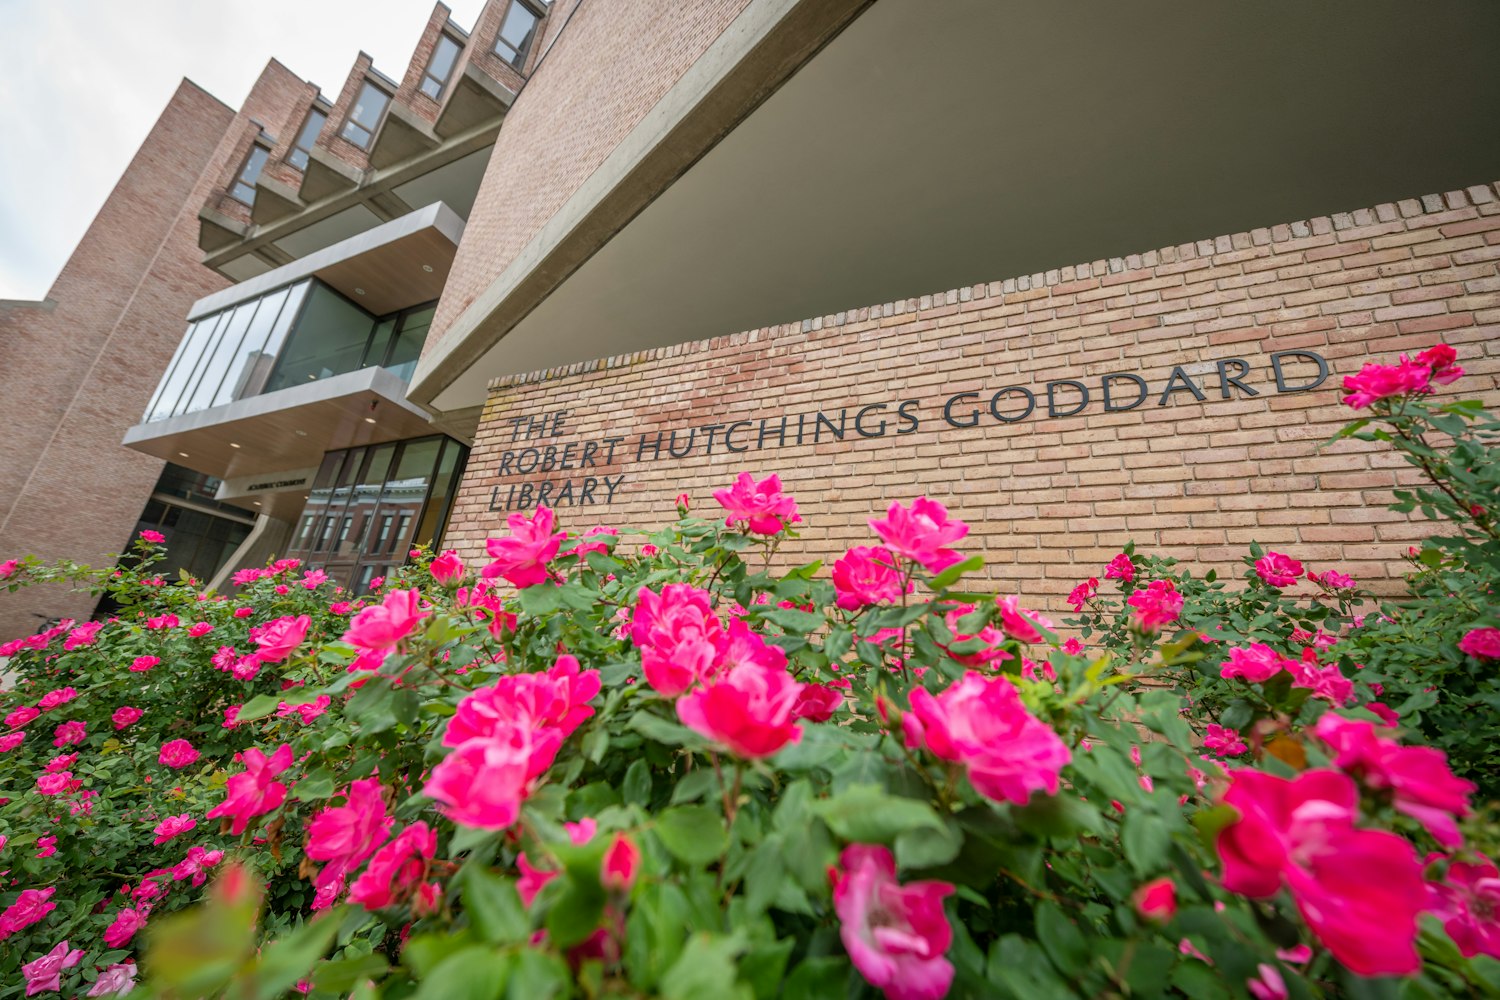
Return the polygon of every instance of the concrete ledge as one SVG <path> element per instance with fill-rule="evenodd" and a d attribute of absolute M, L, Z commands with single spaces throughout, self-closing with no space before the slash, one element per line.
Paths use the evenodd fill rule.
<path fill-rule="evenodd" d="M 256 196 L 251 212 L 252 221 L 258 226 L 270 223 L 298 212 L 305 206 L 295 188 L 262 174 L 256 185 Z"/>
<path fill-rule="evenodd" d="M 455 82 L 440 111 L 434 130 L 438 136 L 447 139 L 489 121 L 502 117 L 509 109 L 517 94 L 470 62 L 465 62 L 462 73 Z"/>
<path fill-rule="evenodd" d="M 386 168 L 434 149 L 441 144 L 441 140 L 431 129 L 428 123 L 405 105 L 392 102 L 380 130 L 375 137 L 369 155 L 369 163 L 376 169 Z"/>
<path fill-rule="evenodd" d="M 363 172 L 339 159 L 321 147 L 315 146 L 309 151 L 309 160 L 299 192 L 300 198 L 306 202 L 315 202 L 327 197 L 358 187 L 363 178 Z"/>

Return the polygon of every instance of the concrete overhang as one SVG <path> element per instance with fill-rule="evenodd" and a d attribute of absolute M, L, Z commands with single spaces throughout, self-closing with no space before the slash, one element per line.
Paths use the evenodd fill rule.
<path fill-rule="evenodd" d="M 386 369 L 369 368 L 187 414 L 137 425 L 125 432 L 124 446 L 226 480 L 318 465 L 326 451 L 428 435 L 435 432 L 426 412 L 405 400 L 406 382 Z"/>
<path fill-rule="evenodd" d="M 447 139 L 503 117 L 516 97 L 515 93 L 470 62 L 466 61 L 440 111 L 434 130 L 438 136 Z"/>
<path fill-rule="evenodd" d="M 299 197 L 305 202 L 311 203 L 358 187 L 363 179 L 364 171 L 345 162 L 320 146 L 315 146 L 308 152 L 308 161 L 299 190 Z"/>
<path fill-rule="evenodd" d="M 438 298 L 446 279 L 464 229 L 464 221 L 443 203 L 435 203 L 196 301 L 188 313 L 189 321 L 310 276 L 327 283 L 376 316 Z"/>
<path fill-rule="evenodd" d="M 1491 42 L 1500 35 L 1500 4 L 1451 0 L 1422 6 L 1423 22 L 1452 30 L 1414 30 L 1411 5 L 1400 0 L 1276 0 L 1255 4 L 1184 4 L 1170 0 L 1098 5 L 892 0 L 841 13 L 831 0 L 751 0 L 740 18 L 661 100 L 516 258 L 429 347 L 414 376 L 410 397 L 444 411 L 477 405 L 494 377 L 751 329 L 1493 181 L 1500 173 L 1500 78 Z M 821 48 L 797 49 L 820 28 L 837 34 Z M 749 82 L 736 76 L 748 64 L 759 74 Z"/>
<path fill-rule="evenodd" d="M 257 225 L 264 225 L 292 215 L 305 207 L 296 189 L 271 177 L 263 175 L 257 179 L 255 200 L 251 212 L 252 221 Z"/>
<path fill-rule="evenodd" d="M 241 241 L 248 232 L 250 227 L 244 223 L 207 206 L 198 212 L 200 223 L 198 245 L 201 250 L 211 253 L 233 245 Z"/>
<path fill-rule="evenodd" d="M 443 140 L 432 131 L 432 125 L 404 104 L 394 102 L 389 106 L 384 120 L 373 141 L 369 154 L 369 163 L 376 169 L 386 168 L 437 148 Z"/>

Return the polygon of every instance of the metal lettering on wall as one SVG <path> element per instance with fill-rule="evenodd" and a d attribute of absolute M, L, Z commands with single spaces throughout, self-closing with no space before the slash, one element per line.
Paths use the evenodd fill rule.
<path fill-rule="evenodd" d="M 1158 387 L 1136 373 L 1109 373 L 1091 382 L 1064 378 L 1033 386 L 1009 385 L 993 390 L 959 392 L 940 399 L 893 399 L 813 412 L 768 416 L 562 444 L 548 441 L 565 435 L 570 410 L 508 418 L 511 447 L 502 453 L 496 474 L 510 478 L 569 472 L 586 473 L 565 479 L 533 479 L 492 488 L 490 511 L 530 510 L 538 504 L 559 507 L 612 503 L 626 474 L 606 475 L 604 471 L 628 464 L 747 452 L 849 438 L 856 440 L 908 435 L 931 426 L 940 431 L 971 429 L 987 421 L 1009 424 L 1032 418 L 1047 419 L 1078 415 L 1098 403 L 1103 412 L 1130 411 L 1151 401 L 1163 407 L 1183 393 L 1205 403 L 1216 389 L 1220 399 L 1263 394 L 1247 382 L 1253 369 L 1245 358 L 1227 358 L 1214 362 L 1213 371 L 1194 376 L 1178 365 Z M 1314 351 L 1292 350 L 1272 353 L 1261 383 L 1278 394 L 1312 391 L 1322 385 L 1331 373 L 1327 361 Z M 1287 372 L 1288 359 L 1301 359 L 1301 367 L 1313 366 L 1317 371 Z"/>

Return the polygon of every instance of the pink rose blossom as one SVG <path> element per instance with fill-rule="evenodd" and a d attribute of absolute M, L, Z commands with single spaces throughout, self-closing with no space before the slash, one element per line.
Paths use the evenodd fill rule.
<path fill-rule="evenodd" d="M 368 584 L 369 590 L 374 591 L 378 590 L 385 584 L 385 577 L 381 576 L 375 576 L 377 577 L 372 577 Z"/>
<path fill-rule="evenodd" d="M 347 792 L 345 805 L 323 809 L 311 820 L 305 852 L 308 858 L 328 862 L 316 876 L 315 885 L 320 889 L 338 879 L 341 885 L 344 877 L 372 855 L 387 838 L 394 821 L 387 813 L 383 797 L 383 788 L 377 776 L 353 782 Z"/>
<path fill-rule="evenodd" d="M 645 680 L 658 692 L 671 698 L 681 694 L 699 679 L 711 675 L 717 659 L 722 626 L 714 612 L 707 593 L 688 584 L 672 583 L 665 586 L 659 596 L 643 586 L 638 593 L 632 624 L 632 640 L 640 649 Z"/>
<path fill-rule="evenodd" d="M 73 687 L 66 687 L 50 691 L 43 695 L 37 706 L 44 711 L 48 711 L 74 699 L 78 696 L 78 692 Z"/>
<path fill-rule="evenodd" d="M 854 611 L 870 606 L 897 602 L 904 593 L 912 593 L 912 585 L 908 583 L 903 586 L 895 555 L 890 550 L 880 546 L 853 547 L 841 558 L 834 563 L 832 578 L 836 591 L 838 608 Z"/>
<path fill-rule="evenodd" d="M 1127 583 L 1134 581 L 1135 569 L 1131 556 L 1122 552 L 1113 558 L 1106 567 L 1105 579 L 1118 579 Z"/>
<path fill-rule="evenodd" d="M 1400 719 L 1399 714 L 1383 703 L 1378 701 L 1366 703 L 1364 708 L 1379 717 L 1386 726 L 1394 728 L 1399 724 Z"/>
<path fill-rule="evenodd" d="M 4 580 L 14 575 L 21 568 L 21 562 L 17 559 L 10 559 L 0 563 L 0 580 Z"/>
<path fill-rule="evenodd" d="M 1306 577 L 1316 584 L 1331 590 L 1340 590 L 1353 589 L 1357 584 L 1351 577 L 1333 570 L 1328 570 L 1320 574 L 1309 570 Z"/>
<path fill-rule="evenodd" d="M 1423 364 L 1410 361 L 1402 354 L 1399 364 L 1390 366 L 1367 362 L 1357 374 L 1344 376 L 1343 387 L 1349 394 L 1342 399 L 1343 404 L 1354 409 L 1364 408 L 1379 400 L 1391 397 L 1430 392 L 1429 383 L 1432 373 L 1430 368 Z"/>
<path fill-rule="evenodd" d="M 1236 756 L 1244 753 L 1249 749 L 1236 730 L 1215 724 L 1209 724 L 1203 742 L 1204 748 L 1221 757 Z"/>
<path fill-rule="evenodd" d="M 285 616 L 251 629 L 251 638 L 259 648 L 255 655 L 261 661 L 274 663 L 283 661 L 299 647 L 305 638 L 311 623 L 311 616 L 303 615 L 298 617 Z"/>
<path fill-rule="evenodd" d="M 125 995 L 133 990 L 137 973 L 137 965 L 132 961 L 128 960 L 123 963 L 109 965 L 96 981 L 86 996 L 90 997 L 113 996 Z"/>
<path fill-rule="evenodd" d="M 145 623 L 145 627 L 150 630 L 164 630 L 178 627 L 180 623 L 179 618 L 174 614 L 166 614 L 148 618 Z"/>
<path fill-rule="evenodd" d="M 566 532 L 554 532 L 555 520 L 553 510 L 539 504 L 532 518 L 516 512 L 508 516 L 507 523 L 511 533 L 508 537 L 488 540 L 486 544 L 488 553 L 493 560 L 480 572 L 484 579 L 503 577 L 513 586 L 522 589 L 541 583 L 548 578 L 546 563 L 556 556 Z"/>
<path fill-rule="evenodd" d="M 69 769 L 78 758 L 79 754 L 75 752 L 73 753 L 59 755 L 48 761 L 44 768 L 45 773 L 58 773 Z"/>
<path fill-rule="evenodd" d="M 175 881 L 190 880 L 194 888 L 203 885 L 206 880 L 206 870 L 219 864 L 223 856 L 223 850 L 207 851 L 200 846 L 192 846 L 188 851 L 184 860 L 172 868 L 171 873 Z"/>
<path fill-rule="evenodd" d="M 263 665 L 260 654 L 252 653 L 237 659 L 229 668 L 230 674 L 237 680 L 246 681 L 253 680 L 258 674 Z"/>
<path fill-rule="evenodd" d="M 911 691 L 911 711 L 903 719 L 909 745 L 924 745 L 940 758 L 965 764 L 973 788 L 987 798 L 1024 805 L 1034 791 L 1043 790 L 1050 795 L 1058 792 L 1060 770 L 1072 757 L 1067 747 L 1052 729 L 1028 713 L 1011 681 L 1003 676 L 989 677 L 970 671 L 937 697 L 921 687 Z"/>
<path fill-rule="evenodd" d="M 139 534 L 139 538 L 149 543 L 157 544 L 164 543 L 166 539 L 163 533 L 148 529 L 142 530 Z"/>
<path fill-rule="evenodd" d="M 302 587 L 310 591 L 316 589 L 323 583 L 329 579 L 328 575 L 322 568 L 305 571 L 303 579 L 299 582 Z"/>
<path fill-rule="evenodd" d="M 236 607 L 232 613 L 233 618 L 242 619 L 250 617 L 254 614 L 254 609 L 250 607 Z"/>
<path fill-rule="evenodd" d="M 386 594 L 381 604 L 364 608 L 355 615 L 343 637 L 344 641 L 362 649 L 389 649 L 394 647 L 415 630 L 422 619 L 429 616 L 432 612 L 421 610 L 421 592 L 413 590 L 392 590 Z"/>
<path fill-rule="evenodd" d="M 1293 675 L 1293 686 L 1312 690 L 1313 696 L 1326 700 L 1335 705 L 1346 705 L 1353 696 L 1353 682 L 1344 676 L 1337 664 L 1322 665 L 1313 657 L 1305 656 L 1301 661 L 1290 661 L 1288 665 Z M 1312 652 L 1310 647 L 1305 653 Z"/>
<path fill-rule="evenodd" d="M 1259 963 L 1257 967 L 1257 976 L 1246 981 L 1246 988 L 1255 1000 L 1288 1000 L 1289 995 L 1283 978 L 1275 966 L 1267 963 Z"/>
<path fill-rule="evenodd" d="M 206 622 L 197 622 L 188 627 L 188 632 L 189 636 L 196 638 L 202 637 L 209 634 L 214 630 L 214 626 L 210 623 Z"/>
<path fill-rule="evenodd" d="M 448 550 L 432 560 L 429 570 L 434 580 L 441 585 L 450 586 L 457 584 L 463 577 L 465 572 L 464 564 L 455 551 Z"/>
<path fill-rule="evenodd" d="M 190 742 L 184 739 L 176 739 L 166 743 L 161 747 L 159 755 L 159 763 L 170 768 L 179 769 L 186 767 L 198 760 L 200 755 Z"/>
<path fill-rule="evenodd" d="M 843 694 L 831 687 L 810 683 L 803 685 L 793 710 L 794 717 L 812 722 L 826 722 L 843 706 L 844 698 Z"/>
<path fill-rule="evenodd" d="M 1426 891 L 1415 850 L 1404 838 L 1382 831 L 1356 829 L 1354 823 L 1359 792 L 1349 776 L 1330 770 L 1308 770 L 1292 781 L 1249 769 L 1231 771 L 1231 783 L 1221 801 L 1237 810 L 1240 817 L 1218 833 L 1217 846 L 1224 868 L 1222 883 L 1227 890 L 1256 899 L 1270 898 L 1286 887 L 1314 935 L 1345 965 L 1362 976 L 1401 975 L 1417 972 L 1421 962 L 1414 947 L 1418 916 L 1426 906 Z"/>
<path fill-rule="evenodd" d="M 111 924 L 105 931 L 103 937 L 105 944 L 111 948 L 120 948 L 127 942 L 145 925 L 147 913 L 144 909 L 125 908 L 120 910 Z"/>
<path fill-rule="evenodd" d="M 966 536 L 970 528 L 963 521 L 949 518 L 947 510 L 941 503 L 922 496 L 914 500 L 910 508 L 893 501 L 884 519 L 873 519 L 869 521 L 871 527 L 897 556 L 920 564 L 931 573 L 938 573 L 962 560 L 962 555 L 947 547 Z"/>
<path fill-rule="evenodd" d="M 491 686 L 474 690 L 461 701 L 444 734 L 443 745 L 456 747 L 475 739 L 502 738 L 507 726 L 555 730 L 558 744 L 595 712 L 588 702 L 598 695 L 601 685 L 598 671 L 580 671 L 577 659 L 563 653 L 549 671 L 504 676 Z M 555 738 L 543 735 L 541 742 L 549 745 Z M 534 772 L 539 773 L 552 763 L 550 759 Z"/>
<path fill-rule="evenodd" d="M 1293 586 L 1303 574 L 1303 566 L 1298 560 L 1284 554 L 1268 551 L 1263 557 L 1255 562 L 1255 572 L 1267 585 L 1278 588 Z"/>
<path fill-rule="evenodd" d="M 1457 353 L 1451 346 L 1440 343 L 1416 355 L 1414 362 L 1430 368 L 1432 380 L 1443 385 L 1451 384 L 1464 374 L 1464 370 L 1456 365 Z"/>
<path fill-rule="evenodd" d="M 188 814 L 183 814 L 179 816 L 171 816 L 166 818 L 154 828 L 155 838 L 153 845 L 160 845 L 183 833 L 190 831 L 196 827 L 196 821 Z"/>
<path fill-rule="evenodd" d="M 617 833 L 606 851 L 601 864 L 601 883 L 608 891 L 627 892 L 634 884 L 639 873 L 642 856 L 641 851 L 633 839 L 626 834 Z"/>
<path fill-rule="evenodd" d="M 743 663 L 730 668 L 712 681 L 681 697 L 676 704 L 677 715 L 684 724 L 701 735 L 725 747 L 736 756 L 753 759 L 771 756 L 787 745 L 799 741 L 802 734 L 795 712 L 802 687 L 783 667 L 772 668 L 756 663 Z"/>
<path fill-rule="evenodd" d="M 1014 658 L 1002 646 L 1006 635 L 990 624 L 985 624 L 976 635 L 967 633 L 960 624 L 964 618 L 976 611 L 975 605 L 965 604 L 951 610 L 945 615 L 944 622 L 954 638 L 946 645 L 942 645 L 944 652 L 956 662 L 966 667 L 977 667 Z M 955 646 L 977 640 L 983 644 L 980 648 L 971 652 L 959 652 Z"/>
<path fill-rule="evenodd" d="M 127 670 L 134 672 L 146 672 L 150 670 L 161 662 L 159 657 L 148 655 L 143 655 L 135 658 Z"/>
<path fill-rule="evenodd" d="M 224 720 L 222 724 L 222 728 L 233 729 L 239 723 L 237 718 L 244 705 L 238 704 L 227 707 L 224 712 Z"/>
<path fill-rule="evenodd" d="M 59 838 L 55 836 L 40 836 L 35 845 L 41 849 L 34 856 L 38 858 L 46 858 L 56 854 L 56 846 Z"/>
<path fill-rule="evenodd" d="M 997 600 L 1002 630 L 1010 637 L 1024 643 L 1037 643 L 1043 640 L 1042 629 L 1052 630 L 1054 624 L 1042 614 L 1019 607 L 1019 597 L 1014 595 Z"/>
<path fill-rule="evenodd" d="M 568 556 L 574 556 L 581 559 L 591 552 L 603 554 L 608 554 L 611 543 L 603 540 L 607 538 L 618 538 L 618 530 L 609 526 L 596 525 L 585 531 L 576 545 L 561 554 Z"/>
<path fill-rule="evenodd" d="M 1500 628 L 1489 627 L 1471 629 L 1458 643 L 1458 648 L 1463 652 L 1476 658 L 1493 660 L 1500 659 Z"/>
<path fill-rule="evenodd" d="M 529 908 L 542 889 L 559 875 L 557 871 L 535 868 L 523 851 L 517 856 L 517 867 L 521 874 L 516 883 L 517 891 L 524 905 Z"/>
<path fill-rule="evenodd" d="M 794 498 L 782 494 L 779 475 L 771 474 L 757 482 L 750 472 L 740 472 L 730 488 L 713 491 L 714 498 L 728 513 L 724 523 L 728 528 L 741 523 L 750 533 L 770 536 L 782 532 L 788 524 L 801 521 Z"/>
<path fill-rule="evenodd" d="M 504 726 L 492 737 L 467 740 L 433 768 L 422 793 L 441 804 L 446 815 L 456 823 L 481 829 L 502 830 L 512 826 L 518 818 L 521 804 L 529 793 L 535 747 L 532 733 L 522 726 Z"/>
<path fill-rule="evenodd" d="M 94 644 L 98 633 L 102 628 L 104 623 L 100 622 L 90 622 L 73 629 L 68 635 L 64 642 L 63 648 L 70 651 L 75 649 L 89 646 Z"/>
<path fill-rule="evenodd" d="M 840 921 L 840 936 L 853 965 L 871 985 L 883 991 L 888 1000 L 938 1000 L 948 994 L 955 968 L 944 956 L 952 942 L 952 931 L 943 908 L 943 899 L 954 891 L 950 883 L 935 881 L 911 882 L 903 885 L 897 882 L 894 859 L 889 849 L 881 845 L 851 844 L 842 851 L 838 868 L 832 871 L 834 907 Z"/>
<path fill-rule="evenodd" d="M 1132 893 L 1131 900 L 1136 913 L 1144 920 L 1150 923 L 1166 923 L 1174 918 L 1177 908 L 1175 882 L 1169 877 L 1162 877 L 1143 884 Z"/>
<path fill-rule="evenodd" d="M 1091 578 L 1080 583 L 1071 591 L 1066 600 L 1075 613 L 1081 613 L 1084 607 L 1097 593 L 1099 582 L 1097 578 Z"/>
<path fill-rule="evenodd" d="M 1432 911 L 1443 924 L 1445 930 L 1463 955 L 1468 958 L 1481 954 L 1500 960 L 1500 869 L 1485 855 L 1476 853 L 1472 862 L 1455 860 L 1449 865 L 1445 882 L 1428 884 Z"/>
<path fill-rule="evenodd" d="M 86 725 L 83 721 L 71 720 L 60 724 L 55 728 L 53 746 L 61 747 L 82 742 L 86 737 Z"/>
<path fill-rule="evenodd" d="M 1072 656 L 1078 656 L 1084 654 L 1086 647 L 1077 637 L 1071 637 L 1063 643 L 1062 648 L 1063 652 Z"/>
<path fill-rule="evenodd" d="M 67 791 L 73 779 L 71 772 L 67 771 L 52 773 L 45 773 L 37 777 L 36 786 L 38 793 L 44 796 L 55 796 Z"/>
<path fill-rule="evenodd" d="M 438 835 L 423 822 L 414 822 L 373 855 L 367 868 L 350 887 L 349 900 L 371 910 L 392 906 L 409 896 L 425 875 L 427 864 L 435 855 Z"/>
<path fill-rule="evenodd" d="M 30 706 L 22 706 L 9 713 L 4 720 L 5 724 L 12 728 L 21 728 L 33 721 L 42 714 L 38 708 Z"/>
<path fill-rule="evenodd" d="M 1227 659 L 1220 672 L 1222 679 L 1240 678 L 1249 683 L 1263 683 L 1285 668 L 1297 666 L 1296 661 L 1286 660 L 1265 644 L 1256 643 L 1246 647 L 1234 647 L 1227 651 Z"/>
<path fill-rule="evenodd" d="M 0 914 L 0 941 L 41 921 L 57 906 L 50 901 L 56 890 L 54 886 L 41 889 L 23 889 L 16 900 Z"/>
<path fill-rule="evenodd" d="M 25 739 L 25 731 L 16 731 L 0 737 L 0 753 L 8 752 L 19 746 Z"/>
<path fill-rule="evenodd" d="M 252 818 L 272 811 L 281 805 L 286 795 L 286 786 L 272 779 L 292 765 L 293 756 L 291 746 L 283 743 L 269 758 L 259 748 L 248 748 L 240 756 L 246 770 L 230 777 L 226 784 L 226 800 L 207 813 L 207 818 L 227 817 L 232 819 L 231 833 L 235 836 L 242 835 Z"/>
<path fill-rule="evenodd" d="M 1138 589 L 1125 602 L 1134 609 L 1131 616 L 1131 626 L 1144 634 L 1156 634 L 1164 627 L 1176 620 L 1183 607 L 1183 596 L 1176 591 L 1175 584 L 1169 580 L 1152 580 L 1146 588 Z"/>
<path fill-rule="evenodd" d="M 1364 720 L 1349 719 L 1330 711 L 1320 717 L 1312 732 L 1334 751 L 1334 765 L 1356 776 L 1369 788 L 1392 791 L 1395 809 L 1416 818 L 1441 843 L 1452 848 L 1463 842 L 1453 818 L 1469 815 L 1469 798 L 1476 789 L 1475 785 L 1454 775 L 1448 765 L 1445 753 L 1437 748 L 1418 746 L 1403 747 L 1394 740 L 1380 734 L 1375 724 Z"/>
<path fill-rule="evenodd" d="M 62 940 L 51 951 L 41 957 L 22 965 L 21 970 L 27 980 L 26 997 L 36 993 L 61 990 L 61 974 L 62 970 L 76 966 L 84 955 L 83 950 L 71 949 L 67 940 Z"/>

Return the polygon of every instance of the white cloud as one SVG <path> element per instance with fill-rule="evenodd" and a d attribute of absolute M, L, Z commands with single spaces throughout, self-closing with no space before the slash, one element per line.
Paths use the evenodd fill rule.
<path fill-rule="evenodd" d="M 41 2 L 0 0 L 0 66 L 0 198 L 0 298 L 41 299 L 183 77 L 188 77 L 231 106 L 238 106 L 267 62 L 274 57 L 334 98 L 360 50 L 371 53 L 378 69 L 399 79 L 434 5 L 423 0 L 257 0 L 251 3 L 181 0 L 52 0 Z M 471 30 L 484 0 L 448 0 L 455 23 Z"/>

